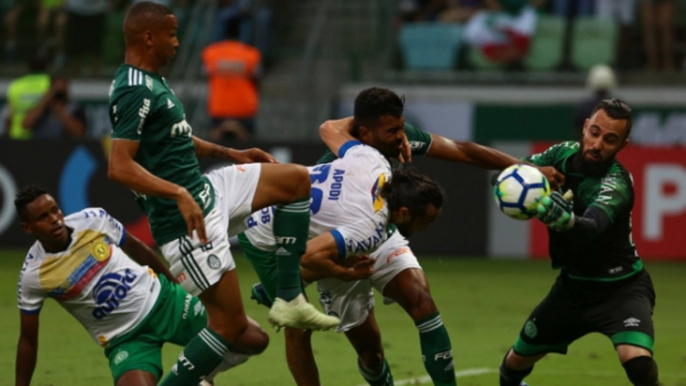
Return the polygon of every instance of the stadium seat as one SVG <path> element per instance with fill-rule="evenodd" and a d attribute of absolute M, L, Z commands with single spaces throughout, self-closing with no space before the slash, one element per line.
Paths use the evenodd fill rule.
<path fill-rule="evenodd" d="M 597 64 L 613 64 L 616 54 L 619 31 L 619 26 L 615 20 L 598 19 L 591 17 L 586 18 L 579 18 L 575 21 L 572 39 L 571 56 L 571 61 L 578 69 L 587 70 Z"/>
<path fill-rule="evenodd" d="M 472 47 L 470 46 L 468 50 L 467 57 L 469 65 L 473 68 L 478 71 L 500 71 L 504 69 L 504 66 L 500 63 L 496 63 L 491 61 L 483 55 L 482 51 L 477 47 Z"/>
<path fill-rule="evenodd" d="M 405 63 L 407 69 L 436 70 L 451 70 L 457 61 L 462 38 L 462 26 L 454 24 L 430 23 L 414 23 L 404 25 L 400 33 L 400 43 Z"/>
<path fill-rule="evenodd" d="M 561 62 L 563 57 L 565 26 L 565 20 L 560 17 L 540 15 L 537 22 L 536 31 L 531 43 L 530 50 L 524 62 L 525 68 L 533 70 L 554 70 Z"/>

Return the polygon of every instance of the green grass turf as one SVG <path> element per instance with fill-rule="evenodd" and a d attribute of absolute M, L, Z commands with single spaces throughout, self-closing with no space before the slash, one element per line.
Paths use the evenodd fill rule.
<path fill-rule="evenodd" d="M 506 351 L 514 341 L 527 315 L 547 292 L 556 275 L 545 262 L 523 261 L 492 261 L 477 259 L 426 258 L 421 261 L 427 273 L 433 294 L 452 339 L 457 372 L 481 368 L 481 375 L 465 375 L 458 378 L 460 386 L 497 385 L 496 369 Z M 110 385 L 111 380 L 103 350 L 92 341 L 83 328 L 53 301 L 48 300 L 41 314 L 38 364 L 32 385 L 40 386 Z M 664 263 L 647 263 L 656 287 L 657 305 L 655 316 L 656 332 L 656 357 L 664 384 L 669 386 L 686 385 L 686 302 L 686 264 Z M 609 340 L 595 333 L 573 344 L 567 356 L 552 355 L 540 362 L 528 380 L 532 386 L 540 385 L 557 386 L 630 385 L 626 379 Z M 266 308 L 259 307 L 249 300 L 249 287 L 257 279 L 243 257 L 237 257 L 242 291 L 248 313 L 268 331 L 272 342 L 266 352 L 218 378 L 218 385 L 293 385 L 284 357 L 283 335 L 268 328 Z M 397 305 L 383 306 L 377 297 L 377 315 L 386 351 L 397 385 L 430 385 L 417 380 L 401 381 L 426 376 L 421 359 L 417 333 L 411 320 Z M 16 308 L 16 282 L 24 251 L 0 251 L 0 374 L 0 385 L 13 385 L 16 345 L 18 334 L 18 312 Z M 356 386 L 364 383 L 357 371 L 354 352 L 341 333 L 323 332 L 312 338 L 323 384 L 337 386 Z M 178 346 L 166 345 L 164 352 L 165 371 L 170 368 L 180 350 Z M 310 295 L 314 300 L 314 288 L 309 288 Z"/>

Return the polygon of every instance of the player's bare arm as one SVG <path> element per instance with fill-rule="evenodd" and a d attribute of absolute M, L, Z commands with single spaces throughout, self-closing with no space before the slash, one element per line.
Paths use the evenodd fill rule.
<path fill-rule="evenodd" d="M 329 149 L 338 156 L 338 151 L 342 145 L 351 140 L 355 140 L 355 137 L 351 133 L 353 129 L 353 117 L 349 117 L 338 120 L 330 120 L 323 123 L 319 128 L 320 136 Z"/>
<path fill-rule="evenodd" d="M 176 280 L 168 268 L 156 254 L 147 246 L 126 230 L 126 240 L 122 248 L 125 253 L 135 261 L 142 265 L 147 266 L 157 273 L 163 275 L 172 282 L 176 282 Z"/>
<path fill-rule="evenodd" d="M 272 155 L 258 148 L 253 148 L 241 150 L 226 147 L 209 142 L 193 136 L 192 138 L 194 143 L 195 153 L 198 158 L 211 158 L 226 159 L 234 162 L 238 164 L 249 163 L 278 163 Z"/>
<path fill-rule="evenodd" d="M 37 361 L 38 342 L 39 320 L 39 314 L 32 314 L 20 313 L 20 336 L 18 344 L 17 351 L 15 374 L 15 386 L 29 386 Z"/>
<path fill-rule="evenodd" d="M 308 242 L 306 251 L 301 260 L 301 266 L 304 268 L 303 273 L 303 279 L 309 282 L 324 278 L 331 277 L 346 281 L 352 281 L 364 279 L 370 276 L 373 272 L 373 267 L 374 261 L 370 259 L 357 259 L 351 266 L 347 266 L 340 264 L 344 261 L 340 258 L 336 241 L 331 233 L 327 232 L 314 238 Z"/>
<path fill-rule="evenodd" d="M 189 237 L 193 237 L 193 231 L 197 231 L 197 235 L 202 243 L 207 243 L 203 212 L 188 191 L 183 187 L 160 178 L 150 173 L 133 159 L 139 148 L 139 142 L 121 139 L 114 139 L 112 143 L 111 153 L 108 168 L 108 177 L 112 180 L 122 184 L 133 190 L 147 195 L 160 196 L 175 200 L 187 225 Z"/>
<path fill-rule="evenodd" d="M 427 151 L 427 155 L 434 158 L 451 161 L 464 163 L 483 168 L 497 170 L 501 170 L 518 163 L 522 163 L 522 161 L 505 153 L 498 150 L 469 141 L 457 141 L 436 134 L 430 133 L 432 139 L 431 146 Z M 546 167 L 537 167 L 546 177 L 554 190 L 560 186 L 564 184 L 565 178 L 563 174 L 558 171 L 553 167 L 548 166 Z"/>

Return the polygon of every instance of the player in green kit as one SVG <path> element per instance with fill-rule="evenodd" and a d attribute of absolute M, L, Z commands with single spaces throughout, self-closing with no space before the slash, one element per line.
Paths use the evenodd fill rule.
<path fill-rule="evenodd" d="M 327 330 L 338 325 L 339 319 L 319 313 L 303 296 L 300 275 L 300 257 L 305 251 L 309 225 L 310 180 L 307 169 L 303 166 L 276 164 L 271 156 L 258 149 L 240 151 L 215 145 L 194 137 L 190 126 L 186 121 L 183 107 L 159 71 L 176 53 L 179 44 L 176 36 L 177 22 L 171 10 L 164 6 L 149 2 L 140 2 L 130 8 L 123 24 L 126 47 L 125 63 L 117 71 L 110 91 L 110 118 L 113 128 L 113 142 L 109 164 L 109 177 L 133 190 L 149 218 L 153 236 L 170 265 L 170 270 L 186 291 L 199 297 L 208 312 L 208 327 L 185 347 L 171 373 L 162 381 L 162 385 L 195 385 L 215 368 L 223 355 L 250 328 L 241 299 L 235 267 L 229 247 L 227 230 L 237 234 L 246 218 L 255 211 L 268 206 L 277 205 L 274 217 L 274 232 L 279 250 L 277 264 L 277 298 L 269 314 L 270 321 L 277 326 Z M 242 164 L 216 170 L 206 175 L 201 174 L 197 157 L 223 158 Z"/>
<path fill-rule="evenodd" d="M 643 266 L 632 239 L 631 213 L 634 201 L 634 189 L 631 175 L 614 157 L 627 145 L 632 123 L 632 115 L 628 104 L 616 99 L 607 99 L 600 102 L 585 123 L 581 142 L 564 142 L 553 146 L 542 153 L 531 156 L 526 159 L 538 166 L 554 166 L 566 176 L 565 191 L 572 191 L 575 198 L 570 203 L 571 194 L 554 192 L 539 204 L 537 217 L 549 227 L 549 250 L 553 267 L 560 270 L 560 274 L 546 297 L 533 311 L 525 323 L 515 344 L 505 357 L 500 367 L 500 386 L 523 386 L 522 379 L 532 372 L 534 364 L 550 352 L 565 354 L 570 344 L 588 333 L 599 332 L 611 339 L 631 384 L 638 386 L 658 386 L 658 369 L 653 357 L 654 329 L 652 319 L 655 295 L 650 276 Z"/>
<path fill-rule="evenodd" d="M 411 155 L 403 151 L 402 158 L 409 161 L 411 157 L 421 155 L 493 169 L 501 169 L 522 161 L 497 150 L 470 142 L 461 142 L 423 131 L 405 123 L 403 116 L 403 100 L 391 90 L 380 88 L 369 88 L 360 92 L 355 101 L 355 117 L 326 122 L 319 128 L 322 136 L 343 136 L 350 139 L 356 138 L 384 154 L 394 167 L 401 167 L 399 160 L 401 149 L 411 150 Z M 407 240 L 394 227 L 390 227 L 390 234 L 378 249 L 369 256 L 375 261 L 371 283 L 386 299 L 399 304 L 413 320 L 418 330 L 422 355 L 425 367 L 435 385 L 446 386 L 455 384 L 451 342 L 436 305 L 430 293 L 427 279 Z M 387 385 L 392 378 L 390 368 L 385 360 L 378 327 L 374 319 L 370 317 L 367 323 L 368 310 L 356 306 L 355 300 L 367 292 L 366 283 L 360 282 L 358 288 L 351 289 L 349 298 L 335 302 L 340 309 L 329 305 L 330 293 L 322 293 L 324 308 L 340 316 L 341 324 L 337 330 L 345 331 L 358 353 L 358 364 L 361 374 L 370 385 Z M 318 384 L 319 380 L 313 356 L 307 352 L 310 344 L 300 344 L 302 350 L 296 354 L 295 349 L 288 357 L 291 367 L 299 368 L 298 374 L 294 373 L 299 385 Z M 555 187 L 564 177 L 551 166 L 540 169 L 548 178 Z M 268 304 L 268 297 L 264 295 L 262 285 L 253 286 L 253 296 L 261 303 Z M 317 163 L 328 163 L 337 158 L 330 150 Z M 309 331 L 299 338 L 304 342 L 309 340 Z M 296 366 L 310 361 L 309 366 Z"/>

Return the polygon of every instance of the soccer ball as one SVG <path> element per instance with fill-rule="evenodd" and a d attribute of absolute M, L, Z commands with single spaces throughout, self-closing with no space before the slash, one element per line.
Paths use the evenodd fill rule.
<path fill-rule="evenodd" d="M 502 171 L 498 177 L 494 189 L 495 201 L 502 212 L 512 218 L 520 220 L 526 220 L 531 218 L 535 215 L 538 202 L 541 198 L 547 196 L 550 192 L 550 188 L 549 183 L 544 175 L 536 168 L 532 166 L 524 164 L 517 164 L 509 167 Z"/>

